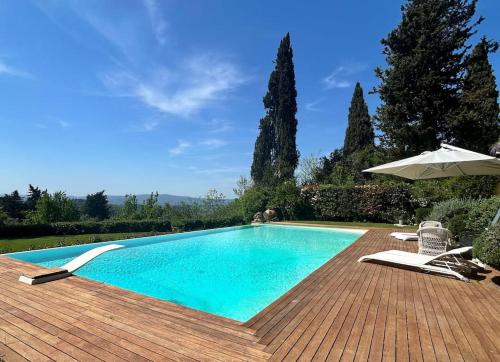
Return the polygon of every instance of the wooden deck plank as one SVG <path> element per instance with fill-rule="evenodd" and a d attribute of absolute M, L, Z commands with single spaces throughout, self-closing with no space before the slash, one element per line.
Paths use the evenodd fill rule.
<path fill-rule="evenodd" d="M 382 265 L 356 262 L 360 256 L 388 249 L 416 251 L 416 243 L 399 241 L 388 236 L 391 230 L 371 230 L 247 322 L 242 323 L 79 277 L 73 277 L 35 286 L 29 286 L 16 281 L 21 273 L 43 273 L 45 268 L 0 256 L 0 356 L 8 361 L 43 360 L 175 360 L 179 361 L 200 360 L 305 360 L 381 361 L 390 360 L 434 361 L 438 360 L 500 361 L 500 289 L 475 282 L 466 283 L 448 278 Z"/>

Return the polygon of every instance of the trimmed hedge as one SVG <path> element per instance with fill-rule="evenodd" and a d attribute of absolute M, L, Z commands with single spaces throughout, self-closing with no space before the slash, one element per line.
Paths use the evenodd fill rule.
<path fill-rule="evenodd" d="M 235 216 L 231 217 L 197 220 L 182 220 L 173 222 L 162 220 L 142 220 L 114 221 L 110 220 L 102 221 L 68 222 L 62 222 L 50 224 L 12 224 L 0 225 L 0 238 L 5 237 L 24 237 L 37 236 L 60 235 L 96 234 L 107 233 L 130 232 L 148 232 L 155 231 L 159 232 L 180 231 L 186 231 L 233 226 L 246 224 L 241 216 Z"/>
<path fill-rule="evenodd" d="M 245 224 L 243 217 L 239 216 L 232 216 L 234 217 L 216 218 L 212 219 L 184 220 L 178 220 L 173 222 L 172 225 L 174 231 L 187 231 L 218 228 L 241 225 Z"/>
<path fill-rule="evenodd" d="M 162 220 L 140 220 L 116 221 L 106 220 L 108 221 L 63 222 L 48 224 L 12 224 L 0 225 L 0 237 L 22 237 L 37 236 L 60 235 L 98 234 L 103 233 L 134 232 L 149 232 L 151 231 L 166 232 L 172 231 L 171 222 Z"/>
<path fill-rule="evenodd" d="M 301 189 L 301 195 L 307 203 L 313 207 L 315 218 L 322 220 L 347 221 L 358 221 L 385 222 L 392 223 L 397 221 L 401 218 L 406 219 L 413 215 L 414 206 L 411 202 L 410 189 L 405 185 L 391 186 L 393 185 L 363 185 L 351 187 L 340 187 L 328 185 L 330 186 L 309 187 Z"/>

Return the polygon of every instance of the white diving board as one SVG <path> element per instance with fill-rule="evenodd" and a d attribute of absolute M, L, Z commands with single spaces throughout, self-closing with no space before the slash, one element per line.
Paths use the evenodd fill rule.
<path fill-rule="evenodd" d="M 61 267 L 51 269 L 41 274 L 33 275 L 26 275 L 24 274 L 20 276 L 19 281 L 30 285 L 43 283 L 64 278 L 69 276 L 81 267 L 100 255 L 106 252 L 124 247 L 124 245 L 114 244 L 94 248 L 80 255 Z"/>

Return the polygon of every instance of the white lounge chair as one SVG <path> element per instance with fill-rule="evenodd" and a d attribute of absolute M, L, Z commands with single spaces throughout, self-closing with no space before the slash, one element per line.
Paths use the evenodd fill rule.
<path fill-rule="evenodd" d="M 470 268 L 471 266 L 470 262 L 462 258 L 461 255 L 470 251 L 473 247 L 462 247 L 445 252 L 435 256 L 431 256 L 408 252 L 397 250 L 392 250 L 380 252 L 362 257 L 358 260 L 359 262 L 372 261 L 376 261 L 404 266 L 417 268 L 423 271 L 432 272 L 452 276 L 464 281 L 468 281 L 468 279 L 456 270 L 464 270 Z"/>
<path fill-rule="evenodd" d="M 400 240 L 407 241 L 416 241 L 418 240 L 418 236 L 417 233 L 412 233 L 398 232 L 394 232 L 390 234 L 393 237 Z"/>
<path fill-rule="evenodd" d="M 419 225 L 419 230 L 420 228 L 429 227 L 437 227 L 441 228 L 442 226 L 441 222 L 437 221 L 429 220 L 425 221 L 422 221 Z"/>
<path fill-rule="evenodd" d="M 403 232 L 394 232 L 390 234 L 390 235 L 395 238 L 400 240 L 407 241 L 417 241 L 418 237 L 417 233 Z M 442 228 L 442 224 L 438 221 L 437 221 L 427 220 L 429 221 L 424 221 L 419 224 L 419 229 L 427 227 L 433 227 Z"/>

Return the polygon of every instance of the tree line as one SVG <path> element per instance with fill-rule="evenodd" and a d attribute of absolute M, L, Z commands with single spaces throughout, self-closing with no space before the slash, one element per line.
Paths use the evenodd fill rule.
<path fill-rule="evenodd" d="M 209 217 L 224 217 L 229 216 L 230 205 L 223 194 L 211 189 L 198 203 L 181 203 L 177 205 L 172 205 L 168 203 L 161 205 L 158 200 L 159 192 L 152 192 L 148 198 L 140 205 L 135 194 L 127 194 L 123 205 L 110 205 L 104 190 L 86 195 L 84 200 L 71 198 L 61 191 L 50 193 L 30 184 L 26 197 L 22 197 L 18 190 L 0 197 L 0 223 L 51 224 L 49 223 L 93 220 L 100 221 L 108 219 L 123 220 L 179 220 L 202 219 Z"/>
<path fill-rule="evenodd" d="M 370 116 L 360 82 L 356 84 L 349 109 L 348 122 L 343 146 L 317 162 L 306 162 L 307 173 L 306 182 L 337 184 L 342 185 L 370 182 L 373 176 L 364 174 L 362 170 L 377 164 L 435 149 L 443 142 L 486 154 L 499 139 L 500 132 L 498 94 L 495 76 L 487 55 L 498 50 L 498 42 L 483 37 L 472 47 L 469 42 L 484 18 L 476 16 L 477 0 L 409 0 L 402 8 L 402 19 L 399 25 L 381 41 L 387 65 L 374 70 L 381 83 L 371 91 L 379 95 L 381 102 L 374 115 Z M 297 118 L 296 89 L 291 41 L 288 32 L 279 45 L 274 68 L 269 79 L 268 90 L 263 99 L 265 115 L 259 122 L 259 135 L 256 139 L 251 170 L 251 178 L 254 186 L 274 187 L 284 182 L 295 182 L 295 172 L 299 163 L 299 153 L 296 146 Z"/>

